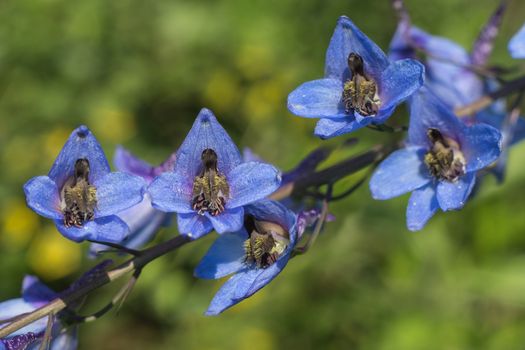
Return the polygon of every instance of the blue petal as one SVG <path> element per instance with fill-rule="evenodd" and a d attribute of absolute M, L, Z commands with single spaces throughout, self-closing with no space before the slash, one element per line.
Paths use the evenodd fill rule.
<path fill-rule="evenodd" d="M 197 239 L 208 233 L 213 229 L 213 225 L 207 216 L 196 214 L 198 213 L 178 213 L 177 218 L 178 228 L 180 233 L 188 236 L 194 239 Z"/>
<path fill-rule="evenodd" d="M 112 215 L 120 212 L 142 201 L 144 195 L 146 183 L 144 179 L 138 176 L 126 173 L 118 172 L 108 174 L 95 183 L 96 189 L 97 205 L 95 213 L 96 217 L 102 217 Z"/>
<path fill-rule="evenodd" d="M 372 176 L 369 184 L 372 195 L 374 199 L 383 200 L 389 199 L 417 189 L 428 183 L 431 179 L 430 175 L 424 164 L 423 159 L 425 153 L 424 149 L 416 147 L 408 147 L 394 152 L 379 165 Z"/>
<path fill-rule="evenodd" d="M 22 296 L 25 302 L 27 302 L 37 307 L 41 306 L 56 298 L 57 294 L 41 282 L 37 277 L 28 275 L 24 277 L 22 288 Z"/>
<path fill-rule="evenodd" d="M 314 134 L 322 139 L 327 139 L 342 135 L 351 132 L 355 131 L 364 127 L 368 124 L 372 122 L 373 118 L 367 118 L 364 120 L 364 124 L 362 124 L 357 121 L 352 117 L 349 117 L 344 119 L 329 119 L 325 118 L 319 120 L 315 128 Z"/>
<path fill-rule="evenodd" d="M 282 204 L 276 201 L 264 199 L 245 207 L 246 213 L 253 216 L 259 220 L 273 222 L 278 224 L 284 228 L 290 235 L 290 246 L 294 246 L 296 239 L 296 227 L 297 218 L 296 214 Z"/>
<path fill-rule="evenodd" d="M 237 232 L 224 234 L 218 237 L 195 269 L 194 275 L 198 278 L 207 279 L 217 279 L 239 271 L 246 266 L 245 263 L 245 256 L 244 243 L 248 238 L 248 233 L 244 230 L 242 230 Z"/>
<path fill-rule="evenodd" d="M 501 152 L 501 133 L 496 128 L 483 124 L 478 124 L 467 128 L 462 142 L 461 149 L 465 156 L 467 163 L 466 168 L 468 172 L 472 171 L 476 171 L 486 167 L 496 161 Z"/>
<path fill-rule="evenodd" d="M 226 204 L 226 208 L 234 208 L 254 202 L 269 195 L 279 188 L 281 181 L 281 174 L 279 170 L 273 166 L 268 164 L 256 162 L 248 162 L 235 167 L 227 177 L 230 188 L 230 198 Z"/>
<path fill-rule="evenodd" d="M 238 149 L 222 126 L 219 123 L 211 111 L 207 109 L 202 109 L 196 119 L 186 138 L 178 151 L 175 165 L 174 172 L 192 181 L 199 172 L 202 164 L 201 157 L 202 151 L 209 148 L 213 149 L 218 154 L 218 167 L 221 172 L 226 175 L 236 166 L 241 163 L 242 159 Z"/>
<path fill-rule="evenodd" d="M 147 190 L 152 199 L 152 203 L 153 207 L 165 212 L 192 213 L 195 211 L 191 208 L 192 192 L 192 182 L 194 178 L 183 176 L 178 173 L 167 172 L 158 176 L 150 185 Z"/>
<path fill-rule="evenodd" d="M 494 111 L 491 109 L 489 110 L 485 110 L 475 115 L 476 121 L 490 125 L 496 128 L 501 131 L 502 135 L 502 144 L 504 145 L 508 142 L 505 138 L 510 138 L 509 145 L 513 145 L 525 139 L 525 121 L 522 116 L 518 117 L 513 124 L 507 117 L 505 111 Z"/>
<path fill-rule="evenodd" d="M 80 242 L 84 240 L 90 240 L 103 242 L 120 243 L 129 235 L 129 227 L 118 217 L 114 215 L 100 218 L 90 221 L 79 227 L 65 227 L 62 221 L 54 221 L 59 232 L 63 234 L 67 238 L 77 242 Z"/>
<path fill-rule="evenodd" d="M 428 89 L 424 86 L 410 98 L 410 123 L 408 133 L 408 142 L 412 145 L 423 147 L 427 149 L 431 147 L 427 134 L 428 128 L 436 128 L 444 135 L 457 141 L 461 140 L 464 130 L 467 127 L 453 114 L 451 110 Z"/>
<path fill-rule="evenodd" d="M 395 61 L 409 58 L 416 59 L 416 50 L 408 39 L 413 40 L 413 36 L 412 35 L 414 27 L 410 27 L 410 23 L 402 20 L 398 25 L 391 41 L 389 47 L 388 57 L 390 61 Z"/>
<path fill-rule="evenodd" d="M 243 207 L 237 207 L 239 208 L 227 209 L 222 213 L 216 216 L 213 216 L 208 213 L 204 213 L 208 218 L 212 224 L 216 232 L 220 234 L 230 232 L 234 232 L 239 230 L 242 228 L 244 219 L 244 211 Z"/>
<path fill-rule="evenodd" d="M 60 209 L 60 202 L 59 193 L 55 182 L 50 178 L 46 176 L 39 176 L 31 179 L 24 185 L 24 189 L 27 205 L 38 214 L 51 219 L 59 219 L 63 217 L 63 215 Z"/>
<path fill-rule="evenodd" d="M 349 18 L 342 16 L 339 19 L 326 54 L 325 77 L 337 79 L 344 82 L 349 77 L 349 73 L 347 60 L 350 53 L 354 52 L 358 54 L 363 58 L 365 67 L 365 72 L 371 76 L 378 82 L 382 71 L 388 66 L 389 62 L 383 51 L 363 33 L 357 28 Z"/>
<path fill-rule="evenodd" d="M 439 206 L 436 195 L 436 190 L 433 184 L 427 184 L 427 185 L 412 192 L 407 208 L 406 214 L 407 216 L 407 228 L 412 231 L 417 231 L 422 229 L 428 221 L 435 213 L 439 208 Z"/>
<path fill-rule="evenodd" d="M 153 166 L 137 157 L 123 147 L 122 146 L 118 146 L 115 151 L 113 162 L 115 166 L 118 171 L 132 174 L 140 176 L 148 181 L 152 181 L 155 176 L 153 174 Z"/>
<path fill-rule="evenodd" d="M 379 94 L 382 101 L 381 109 L 390 109 L 396 106 L 405 100 L 422 86 L 424 82 L 424 66 L 420 63 L 411 59 L 407 59 L 393 62 L 382 74 L 382 78 L 380 82 L 380 89 Z"/>
<path fill-rule="evenodd" d="M 254 268 L 250 269 L 246 269 L 238 273 L 229 279 L 221 288 L 214 297 L 205 315 L 216 315 L 222 312 L 228 308 L 236 304 L 249 297 L 269 283 L 281 272 L 288 262 L 289 255 L 280 258 L 276 263 L 265 269 Z"/>
<path fill-rule="evenodd" d="M 72 132 L 55 161 L 49 173 L 49 177 L 54 180 L 60 189 L 69 177 L 73 176 L 75 163 L 77 159 L 88 159 L 90 166 L 90 181 L 95 182 L 111 171 L 105 155 L 100 145 L 91 132 L 86 126 L 80 126 Z"/>
<path fill-rule="evenodd" d="M 290 112 L 298 116 L 309 118 L 321 118 L 325 117 L 336 118 L 343 118 L 348 116 L 344 109 L 342 102 L 343 84 L 340 80 L 332 79 L 322 79 L 307 82 L 301 85 L 288 95 L 288 108 Z"/>
<path fill-rule="evenodd" d="M 525 23 L 514 36 L 513 36 L 509 42 L 508 47 L 511 56 L 516 59 L 524 59 L 525 57 Z"/>
<path fill-rule="evenodd" d="M 22 298 L 10 300 L 0 303 L 0 320 L 4 320 L 12 318 L 25 313 L 29 313 L 37 309 L 33 305 L 24 301 Z M 11 337 L 32 332 L 37 334 L 42 332 L 45 330 L 47 323 L 47 319 L 48 318 L 44 317 L 17 331 L 9 335 Z"/>
<path fill-rule="evenodd" d="M 461 209 L 465 204 L 474 186 L 476 178 L 474 172 L 466 174 L 456 181 L 456 182 L 440 181 L 437 187 L 437 197 L 439 205 L 443 211 L 454 210 Z"/>

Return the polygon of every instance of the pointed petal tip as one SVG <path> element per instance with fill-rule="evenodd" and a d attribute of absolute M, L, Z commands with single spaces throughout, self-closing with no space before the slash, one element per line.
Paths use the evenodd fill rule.
<path fill-rule="evenodd" d="M 81 125 L 75 129 L 74 132 L 78 137 L 83 138 L 87 137 L 91 132 L 87 126 L 85 125 Z"/>
<path fill-rule="evenodd" d="M 197 117 L 197 121 L 198 120 L 202 123 L 213 121 L 217 121 L 217 119 L 213 112 L 210 109 L 206 108 L 202 108 L 199 113 Z"/>

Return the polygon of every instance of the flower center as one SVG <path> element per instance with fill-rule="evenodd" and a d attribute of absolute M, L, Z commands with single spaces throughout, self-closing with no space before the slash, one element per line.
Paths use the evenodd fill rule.
<path fill-rule="evenodd" d="M 445 180 L 450 182 L 454 182 L 464 175 L 466 170 L 465 168 L 466 162 L 464 157 L 457 142 L 449 138 L 443 136 L 439 130 L 430 127 L 427 131 L 427 135 L 433 145 L 425 156 L 424 161 L 431 175 L 440 180 Z"/>
<path fill-rule="evenodd" d="M 260 268 L 267 268 L 276 262 L 286 249 L 289 244 L 289 234 L 279 225 L 271 222 L 255 220 L 252 216 L 247 216 L 245 222 L 245 227 L 249 234 L 249 238 L 244 242 L 245 256 L 246 263 L 253 264 Z"/>
<path fill-rule="evenodd" d="M 91 185 L 89 182 L 90 165 L 88 160 L 84 158 L 85 159 L 77 159 L 75 164 L 74 175 L 65 184 L 62 189 L 63 208 L 64 218 L 64 223 L 66 227 L 76 226 L 78 227 L 82 226 L 85 222 L 91 220 L 94 216 L 94 211 L 97 205 L 96 190 L 95 186 Z"/>
<path fill-rule="evenodd" d="M 378 93 L 377 83 L 364 72 L 364 63 L 362 57 L 353 52 L 348 55 L 348 66 L 352 74 L 351 78 L 344 83 L 342 99 L 345 107 L 345 112 L 348 113 L 355 111 L 363 116 L 372 116 L 377 114 L 381 103 Z"/>
<path fill-rule="evenodd" d="M 225 210 L 226 199 L 229 197 L 229 186 L 225 176 L 219 172 L 217 165 L 217 153 L 212 149 L 205 149 L 202 153 L 201 158 L 203 166 L 203 169 L 199 175 L 195 177 L 193 185 L 192 208 L 202 215 L 207 212 L 213 216 L 217 216 Z"/>

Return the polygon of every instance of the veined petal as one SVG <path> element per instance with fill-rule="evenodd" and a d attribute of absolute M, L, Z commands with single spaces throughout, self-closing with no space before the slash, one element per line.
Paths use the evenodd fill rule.
<path fill-rule="evenodd" d="M 462 141 L 461 149 L 467 161 L 466 168 L 467 172 L 480 170 L 497 160 L 501 152 L 501 133 L 495 128 L 485 124 L 476 124 L 466 129 L 465 135 Z"/>
<path fill-rule="evenodd" d="M 47 176 L 39 176 L 31 179 L 24 185 L 24 189 L 27 205 L 38 214 L 51 219 L 59 219 L 63 217 L 63 215 L 60 209 L 60 201 L 58 189 L 55 182 Z"/>
<path fill-rule="evenodd" d="M 508 47 L 511 56 L 516 59 L 524 59 L 525 57 L 525 23 L 514 36 L 513 36 L 509 42 Z"/>
<path fill-rule="evenodd" d="M 90 172 L 89 180 L 94 183 L 111 171 L 105 155 L 100 145 L 91 132 L 86 126 L 80 126 L 72 132 L 55 161 L 48 175 L 56 183 L 58 188 L 61 188 L 65 182 L 69 177 L 73 176 L 76 160 L 81 159 L 85 159 L 89 160 Z"/>
<path fill-rule="evenodd" d="M 462 139 L 464 130 L 466 127 L 441 100 L 438 99 L 430 90 L 423 86 L 420 90 L 415 93 L 410 99 L 410 123 L 408 133 L 408 143 L 412 145 L 423 147 L 427 149 L 431 148 L 430 140 L 428 139 L 427 132 L 429 128 L 433 128 L 437 129 L 445 136 L 458 141 Z"/>
<path fill-rule="evenodd" d="M 430 175 L 424 164 L 423 160 L 426 150 L 418 147 L 409 147 L 395 151 L 378 166 L 371 178 L 369 186 L 374 199 L 384 200 L 396 197 L 419 188 L 425 185 L 431 181 Z"/>
<path fill-rule="evenodd" d="M 208 149 L 212 149 L 217 153 L 219 171 L 226 175 L 242 161 L 240 152 L 227 133 L 210 110 L 204 108 L 200 112 L 186 138 L 177 153 L 177 158 L 175 164 L 174 172 L 181 176 L 192 180 L 198 174 L 202 164 L 201 157 L 203 150 Z"/>
<path fill-rule="evenodd" d="M 233 169 L 228 176 L 228 181 L 230 188 L 230 198 L 226 203 L 226 208 L 234 208 L 254 202 L 267 196 L 274 192 L 279 186 L 281 182 L 281 175 L 278 169 L 268 164 L 256 162 L 248 162 L 239 165 Z"/>
<path fill-rule="evenodd" d="M 248 233 L 244 230 L 242 230 L 237 232 L 220 235 L 215 241 L 196 268 L 194 274 L 197 278 L 208 279 L 217 279 L 239 271 L 246 267 L 245 262 L 245 256 L 244 243 L 248 238 Z"/>
<path fill-rule="evenodd" d="M 342 16 L 339 19 L 326 54 L 325 77 L 345 81 L 350 75 L 348 67 L 348 57 L 351 52 L 355 52 L 363 58 L 366 73 L 373 77 L 377 82 L 381 75 L 381 73 L 389 64 L 387 57 L 381 49 L 360 30 L 353 23 L 348 17 Z"/>
<path fill-rule="evenodd" d="M 208 217 L 204 215 L 200 215 L 196 213 L 177 213 L 177 220 L 179 231 L 180 233 L 188 236 L 193 239 L 197 239 L 210 232 L 213 230 L 213 226 L 211 222 Z"/>
<path fill-rule="evenodd" d="M 336 118 L 344 118 L 348 116 L 344 109 L 342 102 L 343 84 L 340 80 L 334 79 L 321 79 L 307 82 L 301 85 L 288 95 L 288 108 L 290 112 L 298 116 L 309 118 L 321 118 L 325 117 Z"/>
<path fill-rule="evenodd" d="M 405 100 L 422 86 L 424 82 L 424 66 L 420 63 L 411 59 L 407 59 L 403 60 L 397 61 L 390 65 L 383 71 L 380 83 L 380 95 L 382 102 L 381 109 L 389 109 L 394 107 Z"/>
<path fill-rule="evenodd" d="M 439 206 L 436 195 L 436 190 L 433 184 L 428 184 L 425 186 L 413 191 L 408 204 L 406 213 L 407 227 L 410 231 L 417 231 L 422 229 L 439 208 Z"/>
<path fill-rule="evenodd" d="M 244 219 L 244 211 L 243 207 L 236 207 L 238 208 L 227 209 L 223 212 L 217 216 L 213 216 L 208 213 L 205 214 L 213 225 L 213 227 L 217 233 L 221 234 L 229 232 L 234 232 L 239 230 L 242 228 Z"/>
<path fill-rule="evenodd" d="M 178 173 L 166 172 L 156 177 L 150 185 L 147 190 L 151 198 L 153 207 L 165 212 L 192 213 L 195 211 L 191 208 L 192 192 L 192 186 L 193 177 L 190 178 Z"/>
<path fill-rule="evenodd" d="M 144 195 L 146 183 L 144 179 L 138 176 L 121 172 L 114 172 L 108 174 L 95 183 L 96 189 L 97 205 L 95 213 L 96 217 L 102 217 L 116 214 L 142 201 Z"/>
<path fill-rule="evenodd" d="M 468 172 L 456 181 L 456 182 L 440 181 L 437 187 L 437 197 L 440 208 L 444 211 L 461 209 L 465 204 L 474 186 L 476 178 L 474 172 Z"/>
<path fill-rule="evenodd" d="M 368 124 L 372 122 L 373 118 L 367 118 L 364 121 L 364 125 L 355 120 L 354 117 L 349 117 L 344 119 L 332 119 L 324 118 L 319 120 L 315 128 L 314 134 L 322 139 L 327 139 L 331 138 L 355 131 L 364 127 Z"/>
<path fill-rule="evenodd" d="M 66 227 L 62 221 L 56 220 L 55 223 L 59 232 L 67 238 L 77 242 L 80 242 L 86 240 L 90 240 L 103 242 L 120 243 L 129 235 L 129 227 L 118 217 L 114 215 L 100 218 L 90 221 L 79 227 Z"/>

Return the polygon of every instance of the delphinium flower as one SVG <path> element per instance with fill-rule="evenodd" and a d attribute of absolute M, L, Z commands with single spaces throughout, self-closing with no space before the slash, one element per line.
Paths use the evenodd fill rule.
<path fill-rule="evenodd" d="M 176 212 L 179 231 L 184 234 L 196 239 L 214 229 L 219 233 L 238 231 L 243 224 L 244 206 L 267 196 L 278 188 L 281 180 L 280 172 L 273 166 L 259 162 L 243 162 L 239 150 L 209 109 L 202 109 L 183 143 L 177 153 L 174 170 L 160 175 L 152 182 L 148 189 L 154 207 L 164 212 Z"/>
<path fill-rule="evenodd" d="M 510 53 L 513 58 L 520 59 L 525 59 L 525 23 L 514 36 L 513 36 L 509 42 L 508 47 Z"/>
<path fill-rule="evenodd" d="M 464 125 L 429 89 L 423 88 L 411 98 L 410 109 L 410 124 L 405 147 L 394 152 L 377 167 L 370 181 L 371 194 L 375 199 L 384 200 L 399 196 L 408 192 L 412 192 L 407 209 L 407 225 L 410 230 L 420 230 L 439 208 L 444 211 L 460 209 L 464 206 L 476 181 L 476 173 L 494 162 L 500 154 L 501 133 L 496 129 L 486 124 Z"/>
<path fill-rule="evenodd" d="M 353 131 L 370 124 L 382 124 L 390 117 L 397 105 L 402 102 L 423 85 L 424 67 L 417 61 L 410 59 L 391 62 L 380 48 L 355 26 L 349 18 L 343 16 L 339 20 L 331 40 L 326 55 L 325 78 L 304 83 L 291 93 L 288 98 L 288 108 L 293 114 L 308 118 L 321 118 L 318 122 L 314 133 L 321 138 L 329 138 Z"/>
<path fill-rule="evenodd" d="M 470 53 L 459 44 L 447 38 L 432 35 L 411 24 L 408 15 L 403 8 L 402 16 L 390 45 L 389 58 L 393 60 L 412 58 L 418 58 L 417 50 L 421 50 L 425 58 L 420 60 L 425 66 L 425 86 L 430 89 L 451 109 L 462 107 L 482 98 L 486 94 L 491 92 L 498 88 L 499 84 L 493 79 L 482 79 L 475 70 L 485 66 L 489 60 L 505 9 L 505 5 L 503 1 L 490 17 L 482 29 L 473 45 Z M 521 118 L 510 120 L 504 101 L 500 100 L 471 116 L 463 117 L 464 121 L 470 125 L 479 122 L 488 124 L 500 130 L 502 134 L 505 154 L 500 157 L 497 166 L 491 168 L 491 172 L 502 182 L 506 165 L 506 148 L 525 139 L 525 121 Z"/>
<path fill-rule="evenodd" d="M 4 320 L 9 320 L 19 315 L 31 312 L 37 309 L 58 297 L 58 295 L 39 281 L 36 277 L 30 276 L 26 276 L 23 282 L 22 291 L 22 298 L 14 299 L 0 303 L 0 323 Z M 18 350 L 22 349 L 31 350 L 38 350 L 43 340 L 48 322 L 47 318 L 42 318 L 0 340 L 0 350 Z M 50 350 L 73 350 L 77 348 L 77 343 L 76 328 L 74 327 L 66 331 L 58 318 L 55 317 L 51 334 Z"/>
<path fill-rule="evenodd" d="M 234 274 L 220 289 L 212 300 L 206 313 L 208 315 L 216 315 L 249 297 L 269 283 L 279 274 L 289 261 L 297 240 L 296 215 L 277 201 L 262 200 L 246 207 L 246 215 L 243 226 L 239 231 L 222 235 L 215 241 L 195 270 L 195 277 L 206 279 L 217 279 Z"/>
<path fill-rule="evenodd" d="M 47 176 L 39 176 L 31 179 L 23 186 L 28 206 L 40 215 L 54 220 L 57 228 L 65 237 L 75 241 L 90 240 L 112 242 L 120 242 L 129 234 L 129 227 L 116 214 L 142 201 L 145 183 L 142 178 L 129 174 L 117 172 L 110 172 L 109 165 L 102 149 L 90 130 L 84 125 L 74 130 L 59 154 Z"/>
<path fill-rule="evenodd" d="M 124 241 L 119 243 L 128 248 L 133 249 L 139 249 L 151 240 L 162 226 L 168 224 L 171 220 L 172 214 L 160 211 L 152 207 L 151 198 L 146 192 L 141 202 L 119 213 L 116 215 L 127 224 L 130 230 L 130 234 Z M 117 170 L 142 177 L 148 185 L 152 182 L 154 178 L 164 172 L 173 170 L 176 157 L 175 153 L 171 155 L 168 159 L 158 166 L 153 166 L 138 158 L 122 147 L 117 147 L 114 157 L 114 164 Z M 107 249 L 106 245 L 94 243 L 91 247 L 91 253 L 94 254 L 99 251 Z"/>

